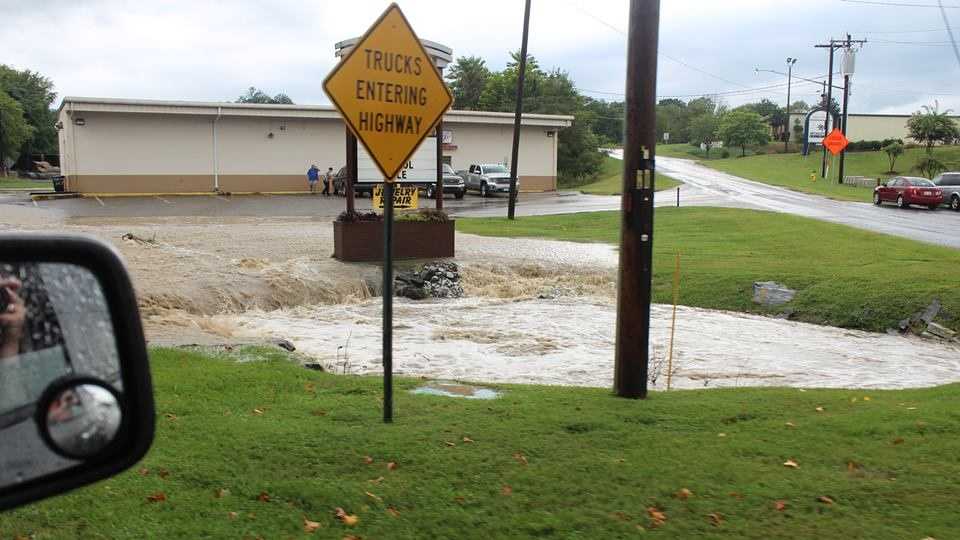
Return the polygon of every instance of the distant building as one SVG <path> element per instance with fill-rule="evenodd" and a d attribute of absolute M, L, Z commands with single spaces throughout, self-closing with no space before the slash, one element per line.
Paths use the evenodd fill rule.
<path fill-rule="evenodd" d="M 200 193 L 218 190 L 225 192 L 297 192 L 307 190 L 305 171 L 315 162 L 323 171 L 332 166 L 335 171 L 345 164 L 345 127 L 337 111 L 329 106 L 278 105 L 65 97 L 59 109 L 58 121 L 62 171 L 69 191 L 88 193 Z M 472 163 L 507 163 L 511 154 L 514 115 L 509 113 L 449 110 L 443 117 L 443 160 L 457 169 L 466 169 Z M 518 166 L 523 191 L 553 191 L 557 186 L 557 131 L 571 125 L 573 116 L 523 114 Z"/>
<path fill-rule="evenodd" d="M 867 114 L 848 114 L 848 127 L 846 131 L 846 136 L 851 142 L 870 140 L 880 141 L 886 139 L 902 139 L 906 142 L 916 142 L 909 138 L 908 130 L 906 124 L 911 115 Z M 806 113 L 790 113 L 791 138 L 793 135 L 793 125 L 798 122 L 802 127 Z M 953 116 L 954 121 L 960 125 L 960 116 Z"/>

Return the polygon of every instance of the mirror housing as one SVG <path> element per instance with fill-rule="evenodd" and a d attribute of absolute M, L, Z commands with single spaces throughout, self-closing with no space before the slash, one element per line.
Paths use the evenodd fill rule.
<path fill-rule="evenodd" d="M 41 427 L 49 411 L 45 409 L 64 391 L 68 384 L 85 384 L 86 394 L 96 397 L 110 395 L 117 400 L 115 412 L 102 398 L 93 402 L 106 408 L 108 415 L 121 414 L 119 419 L 111 417 L 106 432 L 111 437 L 99 450 L 82 455 L 50 449 L 60 455 L 72 455 L 75 461 L 65 461 L 69 466 L 9 485 L 0 484 L 0 511 L 12 508 L 69 491 L 118 474 L 137 463 L 150 448 L 154 437 L 155 413 L 146 346 L 138 306 L 130 278 L 117 252 L 111 246 L 87 236 L 15 233 L 0 235 L 0 263 L 28 265 L 47 263 L 73 265 L 95 277 L 108 310 L 116 352 L 120 392 L 84 374 L 50 381 L 42 396 L 30 405 L 37 409 L 28 421 L 37 424 L 37 436 L 50 446 L 49 426 Z M 105 393 L 90 389 L 99 384 L 111 390 Z M 0 455 L 0 461 L 14 460 L 20 456 Z M 108 329 L 98 334 L 94 329 L 91 333 L 102 340 Z"/>

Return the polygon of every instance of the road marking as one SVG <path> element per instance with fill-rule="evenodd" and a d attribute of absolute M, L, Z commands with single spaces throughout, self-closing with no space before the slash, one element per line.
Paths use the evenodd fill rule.
<path fill-rule="evenodd" d="M 105 205 L 103 201 L 97 196 L 94 197 L 101 207 L 104 207 Z"/>
<path fill-rule="evenodd" d="M 32 200 L 32 202 L 35 207 L 39 207 L 39 206 L 36 200 Z"/>
<path fill-rule="evenodd" d="M 161 201 L 166 204 L 173 204 L 173 203 L 159 196 L 155 196 L 155 198 L 159 199 Z"/>

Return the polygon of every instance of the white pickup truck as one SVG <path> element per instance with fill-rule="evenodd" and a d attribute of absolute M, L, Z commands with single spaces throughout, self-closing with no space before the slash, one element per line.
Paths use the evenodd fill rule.
<path fill-rule="evenodd" d="M 467 171 L 458 171 L 459 175 L 464 178 L 465 185 L 465 189 L 478 191 L 481 197 L 485 197 L 492 193 L 502 192 L 509 193 L 510 185 L 510 171 L 502 165 L 498 164 L 472 164 Z M 517 190 L 519 190 L 519 177 L 517 183 Z"/>

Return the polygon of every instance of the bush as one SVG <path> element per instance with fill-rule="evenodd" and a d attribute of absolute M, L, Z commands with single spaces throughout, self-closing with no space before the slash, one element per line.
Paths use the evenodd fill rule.
<path fill-rule="evenodd" d="M 367 222 L 377 222 L 382 221 L 382 216 L 375 212 L 366 212 L 362 213 L 354 211 L 353 212 L 345 211 L 338 216 L 336 221 L 344 223 Z"/>
<path fill-rule="evenodd" d="M 913 170 L 916 170 L 925 176 L 931 179 L 939 173 L 947 170 L 948 166 L 938 159 L 930 155 L 924 155 L 919 158 Z"/>
<path fill-rule="evenodd" d="M 731 154 L 730 154 L 729 150 L 725 149 L 722 149 L 720 153 L 721 157 L 725 159 L 730 157 Z"/>
<path fill-rule="evenodd" d="M 408 213 L 403 213 L 397 216 L 397 221 L 420 222 L 442 223 L 446 223 L 450 221 L 448 214 L 442 210 L 427 208 L 423 208 L 416 212 Z"/>

